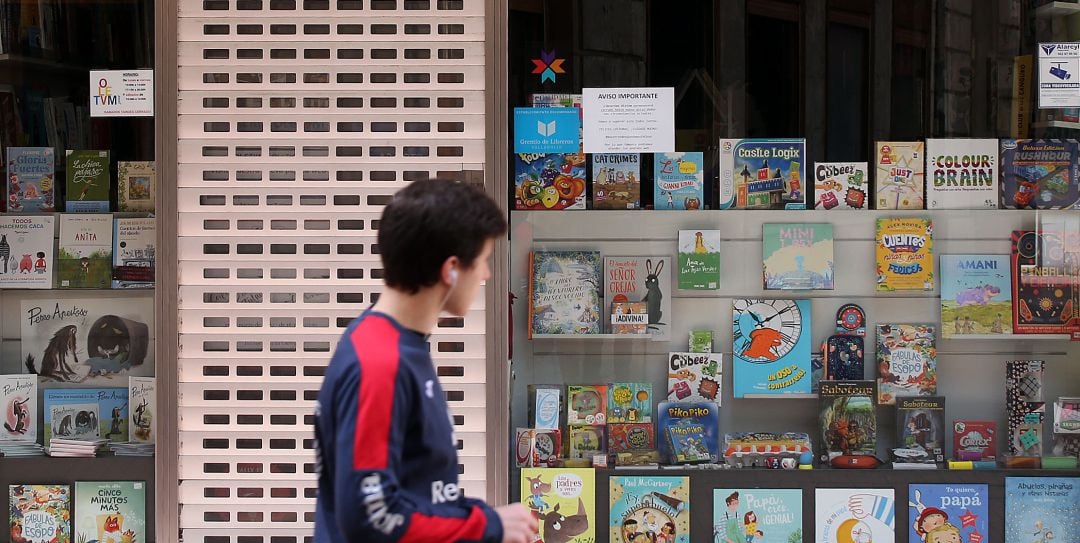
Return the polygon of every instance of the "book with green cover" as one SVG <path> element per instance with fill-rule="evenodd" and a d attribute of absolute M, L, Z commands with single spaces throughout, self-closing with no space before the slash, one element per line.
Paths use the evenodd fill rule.
<path fill-rule="evenodd" d="M 66 199 L 65 208 L 66 212 L 90 213 L 110 212 L 109 200 L 110 178 L 110 162 L 109 151 L 75 150 L 66 150 Z"/>
<path fill-rule="evenodd" d="M 720 288 L 720 230 L 680 230 L 678 241 L 678 288 L 685 290 L 715 290 Z"/>
<path fill-rule="evenodd" d="M 112 280 L 112 252 L 113 220 L 110 214 L 65 214 L 60 216 L 60 232 L 57 268 L 57 283 L 60 288 L 110 288 Z"/>
<path fill-rule="evenodd" d="M 143 543 L 147 541 L 146 520 L 146 483 L 142 481 L 76 481 L 74 492 L 75 499 L 74 532 L 76 541 L 107 543 Z"/>

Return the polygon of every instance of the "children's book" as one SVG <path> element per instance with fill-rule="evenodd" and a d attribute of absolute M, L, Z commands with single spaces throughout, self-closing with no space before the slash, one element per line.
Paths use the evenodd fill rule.
<path fill-rule="evenodd" d="M 70 213 L 101 213 L 110 211 L 109 202 L 110 180 L 111 182 L 109 151 L 79 150 L 66 150 L 66 185 L 65 210 Z"/>
<path fill-rule="evenodd" d="M 155 443 L 156 437 L 154 430 L 155 425 L 154 421 L 156 410 L 156 379 L 152 377 L 129 377 L 128 393 L 129 399 L 129 406 L 128 411 L 129 415 L 128 426 L 130 441 L 142 443 Z"/>
<path fill-rule="evenodd" d="M 937 391 L 937 375 L 935 326 L 926 324 L 878 324 L 877 329 L 878 403 L 882 405 L 895 405 L 898 397 L 909 396 L 933 396 Z"/>
<path fill-rule="evenodd" d="M 613 543 L 633 543 L 637 541 L 662 541 L 668 543 L 690 543 L 690 477 L 635 476 L 612 476 L 609 480 L 610 525 L 609 530 L 609 541 Z"/>
<path fill-rule="evenodd" d="M 585 168 L 584 155 L 568 154 L 533 154 L 517 153 L 515 157 L 515 210 L 549 210 L 586 209 L 586 197 Z"/>
<path fill-rule="evenodd" d="M 678 241 L 678 288 L 684 290 L 715 290 L 720 288 L 720 265 L 721 261 L 720 248 L 721 233 L 717 230 L 680 230 Z"/>
<path fill-rule="evenodd" d="M 602 262 L 599 251 L 574 251 L 548 252 L 538 251 L 530 254 L 530 304 L 529 308 L 530 338 L 535 334 L 598 334 L 602 332 L 601 315 Z"/>
<path fill-rule="evenodd" d="M 1055 232 L 1013 231 L 1012 236 L 1012 276 L 1013 328 L 1015 334 L 1069 334 L 1080 332 L 1080 289 L 1075 280 L 1075 262 L 1069 264 L 1072 254 L 1061 249 L 1065 246 L 1062 236 Z"/>
<path fill-rule="evenodd" d="M 833 224 L 787 223 L 763 224 L 763 266 L 764 286 L 765 290 L 833 290 L 834 283 Z"/>
<path fill-rule="evenodd" d="M 36 442 L 37 438 L 38 409 L 37 396 L 37 377 L 32 375 L 0 375 L 0 409 L 2 409 L 3 428 L 0 432 L 0 441 L 15 441 Z"/>
<path fill-rule="evenodd" d="M 70 486 L 59 484 L 46 485 L 32 484 L 9 484 L 9 506 L 10 516 L 9 531 L 12 543 L 72 543 L 71 522 L 71 503 Z"/>
<path fill-rule="evenodd" d="M 924 209 L 924 193 L 925 189 L 924 168 L 924 142 L 911 142 L 877 142 L 876 165 L 876 210 L 903 210 Z"/>
<path fill-rule="evenodd" d="M 934 287 L 934 265 L 932 248 L 933 240 L 933 225 L 931 219 L 915 218 L 900 218 L 886 219 L 882 218 L 876 221 L 876 257 L 877 291 L 884 292 L 911 290 L 933 291 Z"/>
<path fill-rule="evenodd" d="M 823 447 L 828 458 L 843 455 L 875 455 L 877 450 L 876 385 L 874 381 L 865 380 L 861 381 L 821 381 L 819 394 L 821 407 L 820 420 Z"/>
<path fill-rule="evenodd" d="M 713 490 L 713 540 L 720 542 L 782 543 L 805 542 L 809 543 L 809 539 L 803 537 L 802 489 L 719 488 Z"/>
<path fill-rule="evenodd" d="M 898 397 L 896 401 L 897 413 L 897 448 L 910 450 L 915 449 L 924 452 L 928 455 L 925 459 L 927 463 L 943 463 L 945 459 L 945 441 L 947 430 L 944 421 L 945 397 Z"/>
<path fill-rule="evenodd" d="M 811 305 L 809 300 L 782 300 L 736 299 L 732 301 L 733 321 L 733 377 L 734 397 L 741 398 L 751 395 L 811 394 Z"/>
<path fill-rule="evenodd" d="M 989 503 L 988 484 L 910 484 L 909 488 L 908 507 L 910 524 L 908 528 L 908 543 L 986 543 L 990 541 L 989 526 Z"/>
<path fill-rule="evenodd" d="M 641 173 L 640 156 L 636 154 L 592 154 L 592 185 L 593 209 L 633 210 L 641 208 Z"/>
<path fill-rule="evenodd" d="M 54 149 L 50 147 L 7 147 L 7 167 L 8 181 L 6 185 L 6 195 L 7 211 L 13 213 L 50 213 L 56 211 L 55 186 L 55 164 Z"/>
<path fill-rule="evenodd" d="M 583 468 L 522 468 L 521 473 L 521 500 L 538 520 L 540 540 L 547 542 L 582 543 L 592 543 L 596 542 L 595 489 L 595 473 L 593 469 Z"/>
<path fill-rule="evenodd" d="M 654 210 L 697 210 L 702 208 L 704 200 L 704 161 L 702 152 L 678 152 L 674 153 L 655 153 L 654 158 Z"/>
<path fill-rule="evenodd" d="M 806 143 L 805 139 L 720 139 L 719 165 L 720 169 L 720 208 L 757 209 L 806 209 Z"/>
<path fill-rule="evenodd" d="M 154 161 L 119 161 L 118 166 L 118 210 L 122 212 L 153 212 L 155 208 L 156 180 L 156 170 Z"/>
<path fill-rule="evenodd" d="M 1067 541 L 1080 541 L 1080 515 L 1076 515 L 1080 507 L 1080 478 L 1070 477 L 1005 477 L 1005 543 L 1055 543 Z"/>
<path fill-rule="evenodd" d="M 153 288 L 155 279 L 156 218 L 116 218 L 114 223 L 112 277 L 112 288 Z"/>
<path fill-rule="evenodd" d="M 44 445 L 47 446 L 53 437 L 70 439 L 89 440 L 100 438 L 115 442 L 125 442 L 129 440 L 129 400 L 127 387 L 76 389 L 46 389 L 43 395 L 43 411 L 45 415 L 44 434 Z"/>
<path fill-rule="evenodd" d="M 621 335 L 649 335 L 647 304 L 643 302 L 613 302 L 610 307 L 611 315 L 611 333 Z"/>
<path fill-rule="evenodd" d="M 148 541 L 148 534 L 146 528 L 146 483 L 142 481 L 111 481 L 105 482 L 75 481 L 75 527 L 76 541 L 107 543 L 134 543 Z"/>
<path fill-rule="evenodd" d="M 704 353 L 670 352 L 669 357 L 668 370 L 668 389 L 667 400 L 675 402 L 696 402 L 709 401 L 721 406 L 722 398 L 722 376 L 723 366 L 721 353 Z"/>
<path fill-rule="evenodd" d="M 613 304 L 619 302 L 639 302 L 644 303 L 647 316 L 647 330 L 655 341 L 671 341 L 670 324 L 673 313 L 671 307 L 672 293 L 671 258 L 667 256 L 616 256 L 604 258 L 604 307 L 613 310 Z"/>
<path fill-rule="evenodd" d="M 60 225 L 57 281 L 60 288 L 110 288 L 112 279 L 113 217 L 107 214 L 61 214 Z"/>
<path fill-rule="evenodd" d="M 868 209 L 869 205 L 867 193 L 869 186 L 868 162 L 817 162 L 815 166 L 815 209 L 833 210 L 838 209 Z"/>
<path fill-rule="evenodd" d="M 1080 178 L 1077 166 L 1080 155 L 1080 144 L 1075 140 L 1024 140 L 1002 139 L 1001 144 L 1001 207 L 1011 209 L 1080 209 Z"/>
<path fill-rule="evenodd" d="M 652 415 L 653 405 L 652 383 L 639 383 L 617 382 L 608 385 L 608 394 L 607 423 L 651 423 L 653 419 Z"/>
<path fill-rule="evenodd" d="M 52 275 L 54 238 L 55 234 L 54 220 L 52 216 L 10 216 L 0 216 L 0 272 L 0 288 L 52 289 Z"/>
<path fill-rule="evenodd" d="M 994 460 L 997 455 L 997 422 L 990 421 L 956 420 L 953 425 L 953 457 L 958 460 Z"/>
<path fill-rule="evenodd" d="M 607 425 L 608 443 L 608 454 L 614 454 L 627 451 L 651 450 L 656 448 L 655 424 L 650 423 L 622 423 Z"/>
<path fill-rule="evenodd" d="M 1008 255 L 940 255 L 941 289 L 941 329 L 944 340 L 966 335 L 1011 334 L 1012 328 L 1011 263 Z"/>
<path fill-rule="evenodd" d="M 603 425 L 607 422 L 608 385 L 568 385 L 567 390 L 568 401 L 567 405 L 568 411 L 567 424 L 592 424 Z"/>
<path fill-rule="evenodd" d="M 815 542 L 851 542 L 894 543 L 896 506 L 894 489 L 888 488 L 880 489 L 870 488 L 816 488 L 815 493 Z"/>
<path fill-rule="evenodd" d="M 997 139 L 928 139 L 926 143 L 927 209 L 997 209 L 999 201 L 998 161 L 999 155 L 999 143 Z"/>
<path fill-rule="evenodd" d="M 661 402 L 657 407 L 657 438 L 659 451 L 663 459 L 670 464 L 716 463 L 719 459 L 719 423 L 718 412 L 719 406 L 712 402 Z"/>
<path fill-rule="evenodd" d="M 85 403 L 67 403 L 54 405 L 50 403 L 48 395 L 44 402 L 44 431 L 43 443 L 46 448 L 53 437 L 84 441 L 94 441 L 100 437 L 100 428 L 98 424 L 100 417 L 99 405 L 95 402 Z"/>

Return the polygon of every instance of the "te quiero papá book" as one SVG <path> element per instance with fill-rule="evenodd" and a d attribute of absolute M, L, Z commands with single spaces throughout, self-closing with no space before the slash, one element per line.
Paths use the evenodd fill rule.
<path fill-rule="evenodd" d="M 934 289 L 933 226 L 931 219 L 919 218 L 891 218 L 876 220 L 876 255 L 877 291 L 885 292 L 911 290 L 930 291 Z"/>

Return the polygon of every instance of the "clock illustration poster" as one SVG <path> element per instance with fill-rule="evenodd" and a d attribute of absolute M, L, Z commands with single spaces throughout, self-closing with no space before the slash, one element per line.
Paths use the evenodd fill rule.
<path fill-rule="evenodd" d="M 810 335 L 811 327 L 811 306 L 809 300 L 771 300 L 737 299 L 733 301 L 733 369 L 734 397 L 738 398 L 755 395 L 811 394 L 811 376 L 810 357 L 812 342 Z"/>

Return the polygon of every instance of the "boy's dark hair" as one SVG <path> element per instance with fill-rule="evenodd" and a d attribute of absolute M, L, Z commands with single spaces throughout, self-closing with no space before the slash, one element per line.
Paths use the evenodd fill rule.
<path fill-rule="evenodd" d="M 383 277 L 387 286 L 412 294 L 439 281 L 440 268 L 447 258 L 456 255 L 466 269 L 471 267 L 487 240 L 503 235 L 508 227 L 502 212 L 494 201 L 478 188 L 452 181 L 427 179 L 416 181 L 396 193 L 390 204 L 384 209 L 379 226 L 377 239 L 383 267 Z"/>
<path fill-rule="evenodd" d="M 734 501 L 739 499 L 739 494 L 738 492 L 734 492 L 728 496 L 725 500 L 725 504 L 729 505 Z"/>

